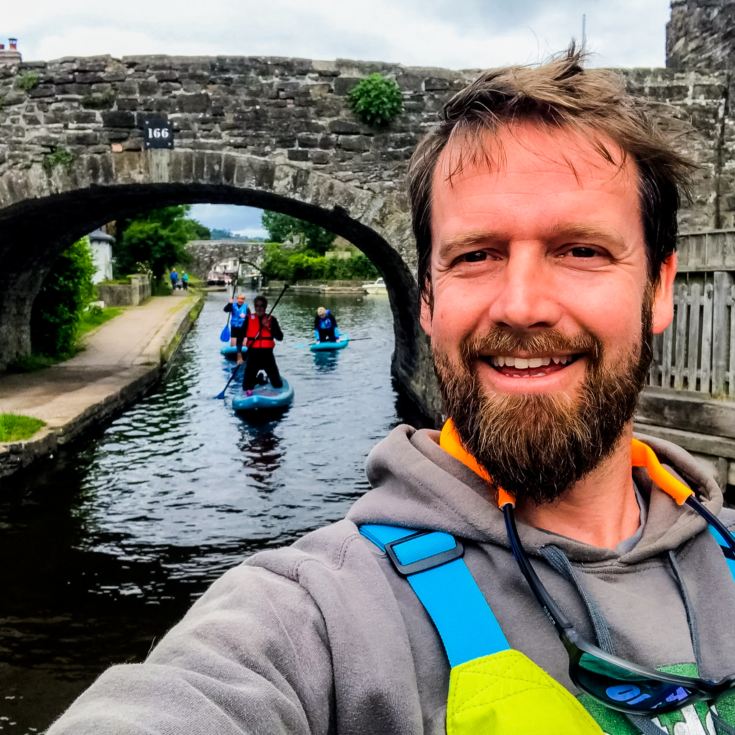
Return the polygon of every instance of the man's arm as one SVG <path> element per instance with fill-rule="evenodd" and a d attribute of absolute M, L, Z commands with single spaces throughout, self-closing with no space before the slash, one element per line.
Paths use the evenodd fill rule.
<path fill-rule="evenodd" d="M 230 302 L 226 304 L 223 310 L 223 311 L 228 313 L 232 311 L 233 310 L 233 306 L 232 302 Z"/>
<path fill-rule="evenodd" d="M 271 315 L 270 318 L 270 330 L 272 335 L 275 340 L 279 341 L 283 340 L 284 336 L 277 319 Z"/>
<path fill-rule="evenodd" d="M 183 620 L 168 633 L 143 664 L 114 666 L 103 674 L 48 731 L 48 735 L 239 735 L 327 734 L 332 706 L 332 669 L 323 617 L 311 597 L 298 583 L 267 570 L 244 564 L 227 573 L 195 604 Z"/>

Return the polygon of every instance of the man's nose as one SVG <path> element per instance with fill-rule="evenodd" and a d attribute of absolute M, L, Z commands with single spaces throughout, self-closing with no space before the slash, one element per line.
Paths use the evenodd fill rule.
<path fill-rule="evenodd" d="M 496 283 L 495 297 L 490 306 L 490 317 L 496 325 L 514 329 L 548 328 L 557 324 L 561 317 L 560 294 L 554 279 L 553 268 L 542 248 L 520 246 L 512 248 Z"/>

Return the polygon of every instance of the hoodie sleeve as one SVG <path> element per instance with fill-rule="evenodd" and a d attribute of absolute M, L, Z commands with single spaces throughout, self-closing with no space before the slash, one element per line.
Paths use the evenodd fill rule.
<path fill-rule="evenodd" d="M 283 333 L 277 319 L 273 316 L 271 316 L 271 332 L 275 340 L 282 341 L 284 337 Z"/>
<path fill-rule="evenodd" d="M 114 666 L 105 672 L 48 731 L 48 735 L 236 735 L 316 734 L 328 732 L 333 690 L 332 669 L 323 617 L 313 599 L 297 582 L 256 566 L 241 565 L 218 580 L 154 649 L 144 664 Z"/>

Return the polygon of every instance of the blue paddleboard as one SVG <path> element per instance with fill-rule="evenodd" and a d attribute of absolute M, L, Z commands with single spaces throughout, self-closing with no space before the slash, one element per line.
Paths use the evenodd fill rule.
<path fill-rule="evenodd" d="M 284 409 L 291 405 L 294 397 L 294 392 L 287 380 L 283 379 L 283 387 L 275 388 L 269 383 L 255 387 L 249 396 L 243 391 L 233 398 L 232 403 L 233 410 L 238 413 L 243 413 L 281 409 Z"/>
<path fill-rule="evenodd" d="M 315 342 L 310 344 L 309 347 L 312 352 L 325 351 L 332 351 L 344 349 L 348 345 L 350 340 L 349 337 L 342 337 L 339 341 L 331 342 Z"/>

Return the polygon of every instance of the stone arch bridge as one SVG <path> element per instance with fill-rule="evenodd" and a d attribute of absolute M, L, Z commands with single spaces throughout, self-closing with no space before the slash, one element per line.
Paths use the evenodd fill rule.
<path fill-rule="evenodd" d="M 403 182 L 408 158 L 418 139 L 432 125 L 443 102 L 476 73 L 406 67 L 382 63 L 275 58 L 184 58 L 180 57 L 72 58 L 0 67 L 0 368 L 30 350 L 29 319 L 32 303 L 56 253 L 80 236 L 113 219 L 150 208 L 177 203 L 221 203 L 256 206 L 282 212 L 319 224 L 351 241 L 373 261 L 385 277 L 393 309 L 395 340 L 393 373 L 404 390 L 430 415 L 438 414 L 427 345 L 417 327 L 416 261 Z M 664 119 L 692 120 L 695 130 L 682 141 L 702 165 L 693 203 L 683 214 L 683 224 L 702 229 L 734 225 L 735 199 L 731 194 L 735 172 L 723 164 L 735 148 L 735 130 L 726 105 L 729 80 L 724 73 L 689 73 L 660 70 L 627 70 L 629 86 L 650 98 L 654 111 L 664 104 Z M 403 93 L 405 111 L 386 129 L 378 132 L 358 122 L 348 109 L 346 94 L 359 79 L 377 71 L 395 79 Z M 174 128 L 173 149 L 144 150 L 143 125 L 151 115 L 166 119 Z"/>

